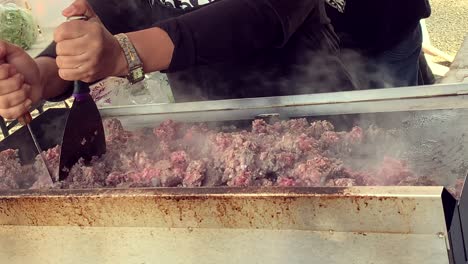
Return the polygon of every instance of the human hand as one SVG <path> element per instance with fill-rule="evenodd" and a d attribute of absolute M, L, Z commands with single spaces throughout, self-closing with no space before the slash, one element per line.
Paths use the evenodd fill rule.
<path fill-rule="evenodd" d="M 22 49 L 8 42 L 0 41 L 0 116 L 6 119 L 16 119 L 29 111 L 32 104 L 38 102 L 42 97 L 43 86 L 40 81 L 40 73 L 37 65 L 33 59 Z"/>
<path fill-rule="evenodd" d="M 126 63 L 121 63 L 125 58 L 122 50 L 118 42 L 115 38 L 104 26 L 98 17 L 89 5 L 86 0 L 75 0 L 72 5 L 66 8 L 62 13 L 65 17 L 80 16 L 86 16 L 89 20 L 77 20 L 66 22 L 59 26 L 54 33 L 54 39 L 57 44 L 56 47 L 57 56 L 56 60 L 59 71 L 59 75 L 62 79 L 70 81 L 79 80 L 86 82 L 93 82 L 125 71 L 122 67 L 126 67 Z"/>

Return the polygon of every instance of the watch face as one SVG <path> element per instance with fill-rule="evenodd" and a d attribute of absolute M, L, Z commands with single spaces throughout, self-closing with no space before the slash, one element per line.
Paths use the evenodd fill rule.
<path fill-rule="evenodd" d="M 131 83 L 135 83 L 141 81 L 145 78 L 145 75 L 142 68 L 141 67 L 136 69 L 135 69 L 131 71 L 129 76 L 129 80 Z"/>

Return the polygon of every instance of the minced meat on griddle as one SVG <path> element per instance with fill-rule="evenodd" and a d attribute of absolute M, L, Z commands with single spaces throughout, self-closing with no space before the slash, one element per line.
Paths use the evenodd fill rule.
<path fill-rule="evenodd" d="M 64 181 L 51 186 L 46 186 L 42 183 L 36 183 L 35 187 L 74 188 L 137 187 L 189 187 L 212 186 L 336 186 L 343 187 L 356 186 L 419 185 L 423 184 L 438 185 L 434 180 L 416 175 L 404 161 L 389 157 L 384 157 L 378 162 L 356 167 L 347 159 L 353 156 L 354 151 L 370 140 L 376 140 L 375 131 L 364 131 L 359 127 L 355 127 L 348 132 L 337 132 L 329 121 L 318 121 L 310 123 L 305 119 L 296 119 L 269 124 L 263 120 L 254 120 L 250 130 L 236 130 L 228 132 L 210 128 L 205 124 L 193 124 L 179 123 L 168 120 L 153 129 L 145 129 L 138 131 L 127 131 L 117 119 L 104 120 L 104 126 L 106 131 L 107 153 L 101 157 L 93 159 L 89 165 L 82 160 L 71 168 L 68 178 Z M 16 152 L 9 150 L 0 154 L 0 171 L 4 175 L 0 179 L 0 188 L 14 189 L 19 187 L 16 183 L 15 175 L 25 175 L 26 170 L 19 163 Z M 56 175 L 58 168 L 58 155 L 60 151 L 59 146 L 45 152 L 45 157 Z"/>

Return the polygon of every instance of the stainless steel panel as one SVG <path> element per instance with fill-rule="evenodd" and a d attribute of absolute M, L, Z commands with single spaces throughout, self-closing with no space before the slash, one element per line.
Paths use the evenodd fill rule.
<path fill-rule="evenodd" d="M 314 261 L 320 263 L 449 263 L 446 242 L 447 233 L 441 197 L 442 187 L 356 187 L 350 188 L 282 188 L 146 189 L 120 190 L 52 191 L 37 192 L 23 191 L 0 193 L 0 259 L 12 263 L 135 263 L 213 263 L 221 261 L 225 263 L 310 263 Z"/>

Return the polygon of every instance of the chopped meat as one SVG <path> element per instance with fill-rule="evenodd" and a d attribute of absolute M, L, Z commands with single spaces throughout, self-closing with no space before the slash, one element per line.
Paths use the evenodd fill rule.
<path fill-rule="evenodd" d="M 334 131 L 334 127 L 330 122 L 326 121 L 316 121 L 311 124 L 309 129 L 309 135 L 317 139 L 320 139 L 324 133 L 325 134 L 326 132 L 330 132 Z"/>
<path fill-rule="evenodd" d="M 66 180 L 52 185 L 38 160 L 33 166 L 21 166 L 16 151 L 8 150 L 0 153 L 0 188 L 21 188 L 27 185 L 18 180 L 19 175 L 36 175 L 34 188 L 50 187 L 55 188 L 155 187 L 246 186 L 319 186 L 336 187 L 394 185 L 438 185 L 429 177 L 421 177 L 412 171 L 410 165 L 403 161 L 390 157 L 376 158 L 374 152 L 366 153 L 373 159 L 358 166 L 354 160 L 367 150 L 373 150 L 368 146 L 379 142 L 384 136 L 384 130 L 373 127 L 365 131 L 359 127 L 354 127 L 350 132 L 337 132 L 329 121 L 317 121 L 310 123 L 305 119 L 297 119 L 276 122 L 271 124 L 261 119 L 253 121 L 251 130 L 234 130 L 230 128 L 210 129 L 204 124 L 184 124 L 168 120 L 156 127 L 131 132 L 124 129 L 121 123 L 116 119 L 104 120 L 108 153 L 99 158 L 94 158 L 89 164 L 81 160 L 72 167 Z M 58 146 L 43 153 L 55 179 L 58 179 L 58 174 L 60 147 Z"/>
<path fill-rule="evenodd" d="M 164 140 L 173 140 L 175 137 L 177 133 L 178 124 L 171 120 L 166 120 L 168 121 L 163 122 L 160 126 L 154 129 L 154 133 L 159 139 Z"/>
<path fill-rule="evenodd" d="M 202 185 L 206 171 L 206 161 L 195 160 L 190 162 L 186 170 L 185 176 L 183 181 L 183 185 L 189 187 L 198 187 Z"/>
<path fill-rule="evenodd" d="M 346 168 L 345 173 L 345 174 L 349 175 L 349 178 L 351 178 L 355 180 L 356 184 L 356 186 L 379 186 L 381 181 L 374 175 L 376 174 L 371 174 L 370 172 L 366 172 L 362 171 L 357 172 L 347 169 Z"/>
<path fill-rule="evenodd" d="M 455 197 L 460 198 L 463 190 L 464 184 L 465 183 L 464 179 L 457 179 L 454 189 L 455 189 Z"/>
<path fill-rule="evenodd" d="M 401 160 L 397 160 L 389 157 L 385 157 L 383 161 L 381 166 L 377 169 L 377 173 L 376 178 L 383 180 L 382 185 L 396 185 L 405 179 L 414 177 L 413 173 L 412 173 L 405 162 Z"/>
<path fill-rule="evenodd" d="M 258 120 L 254 120 L 252 124 L 252 132 L 255 133 L 261 134 L 263 133 L 267 133 L 268 124 L 263 120 L 261 119 L 256 119 Z"/>
<path fill-rule="evenodd" d="M 461 197 L 464 186 L 464 179 L 457 179 L 454 186 L 448 188 L 448 190 L 455 198 L 460 199 Z"/>
<path fill-rule="evenodd" d="M 278 185 L 280 186 L 287 187 L 296 186 L 296 184 L 297 184 L 295 179 L 287 177 L 283 177 L 278 180 Z"/>
<path fill-rule="evenodd" d="M 58 181 L 59 177 L 60 155 L 61 149 L 60 145 L 55 147 L 47 150 L 48 151 L 43 151 L 42 156 L 45 160 L 46 164 L 49 168 L 44 168 L 44 167 L 41 156 L 39 154 L 36 158 L 36 161 L 34 165 L 34 168 L 39 176 L 39 178 L 44 178 L 48 180 L 50 177 L 48 173 L 50 171 L 52 177 L 53 177 L 54 181 Z"/>
<path fill-rule="evenodd" d="M 325 185 L 328 187 L 348 187 L 357 186 L 356 181 L 355 179 L 347 178 L 341 178 L 337 179 L 331 179 L 327 181 Z"/>
<path fill-rule="evenodd" d="M 105 164 L 100 162 L 96 162 L 97 158 L 93 159 L 95 161 L 93 166 L 86 166 L 84 159 L 80 159 L 76 165 L 72 167 L 69 173 L 68 177 L 71 181 L 70 188 L 77 188 L 77 189 L 85 187 L 88 188 L 100 188 L 105 186 L 105 181 L 108 174 L 105 168 Z"/>
<path fill-rule="evenodd" d="M 17 177 L 23 173 L 23 169 L 20 162 L 17 151 L 10 149 L 4 151 L 0 153 L 0 189 L 15 189 L 19 187 L 16 181 L 16 177 Z"/>
<path fill-rule="evenodd" d="M 351 144 L 358 144 L 362 142 L 364 137 L 364 133 L 361 127 L 353 127 L 351 131 L 350 132 L 346 134 L 346 141 Z"/>
<path fill-rule="evenodd" d="M 322 146 L 322 148 L 328 148 L 336 144 L 340 141 L 340 137 L 338 133 L 336 132 L 331 131 L 327 131 L 320 135 L 320 142 Z"/>
<path fill-rule="evenodd" d="M 109 142 L 126 142 L 130 134 L 129 132 L 125 131 L 120 121 L 116 119 L 110 119 L 103 122 L 105 134 L 106 134 L 106 141 Z"/>

